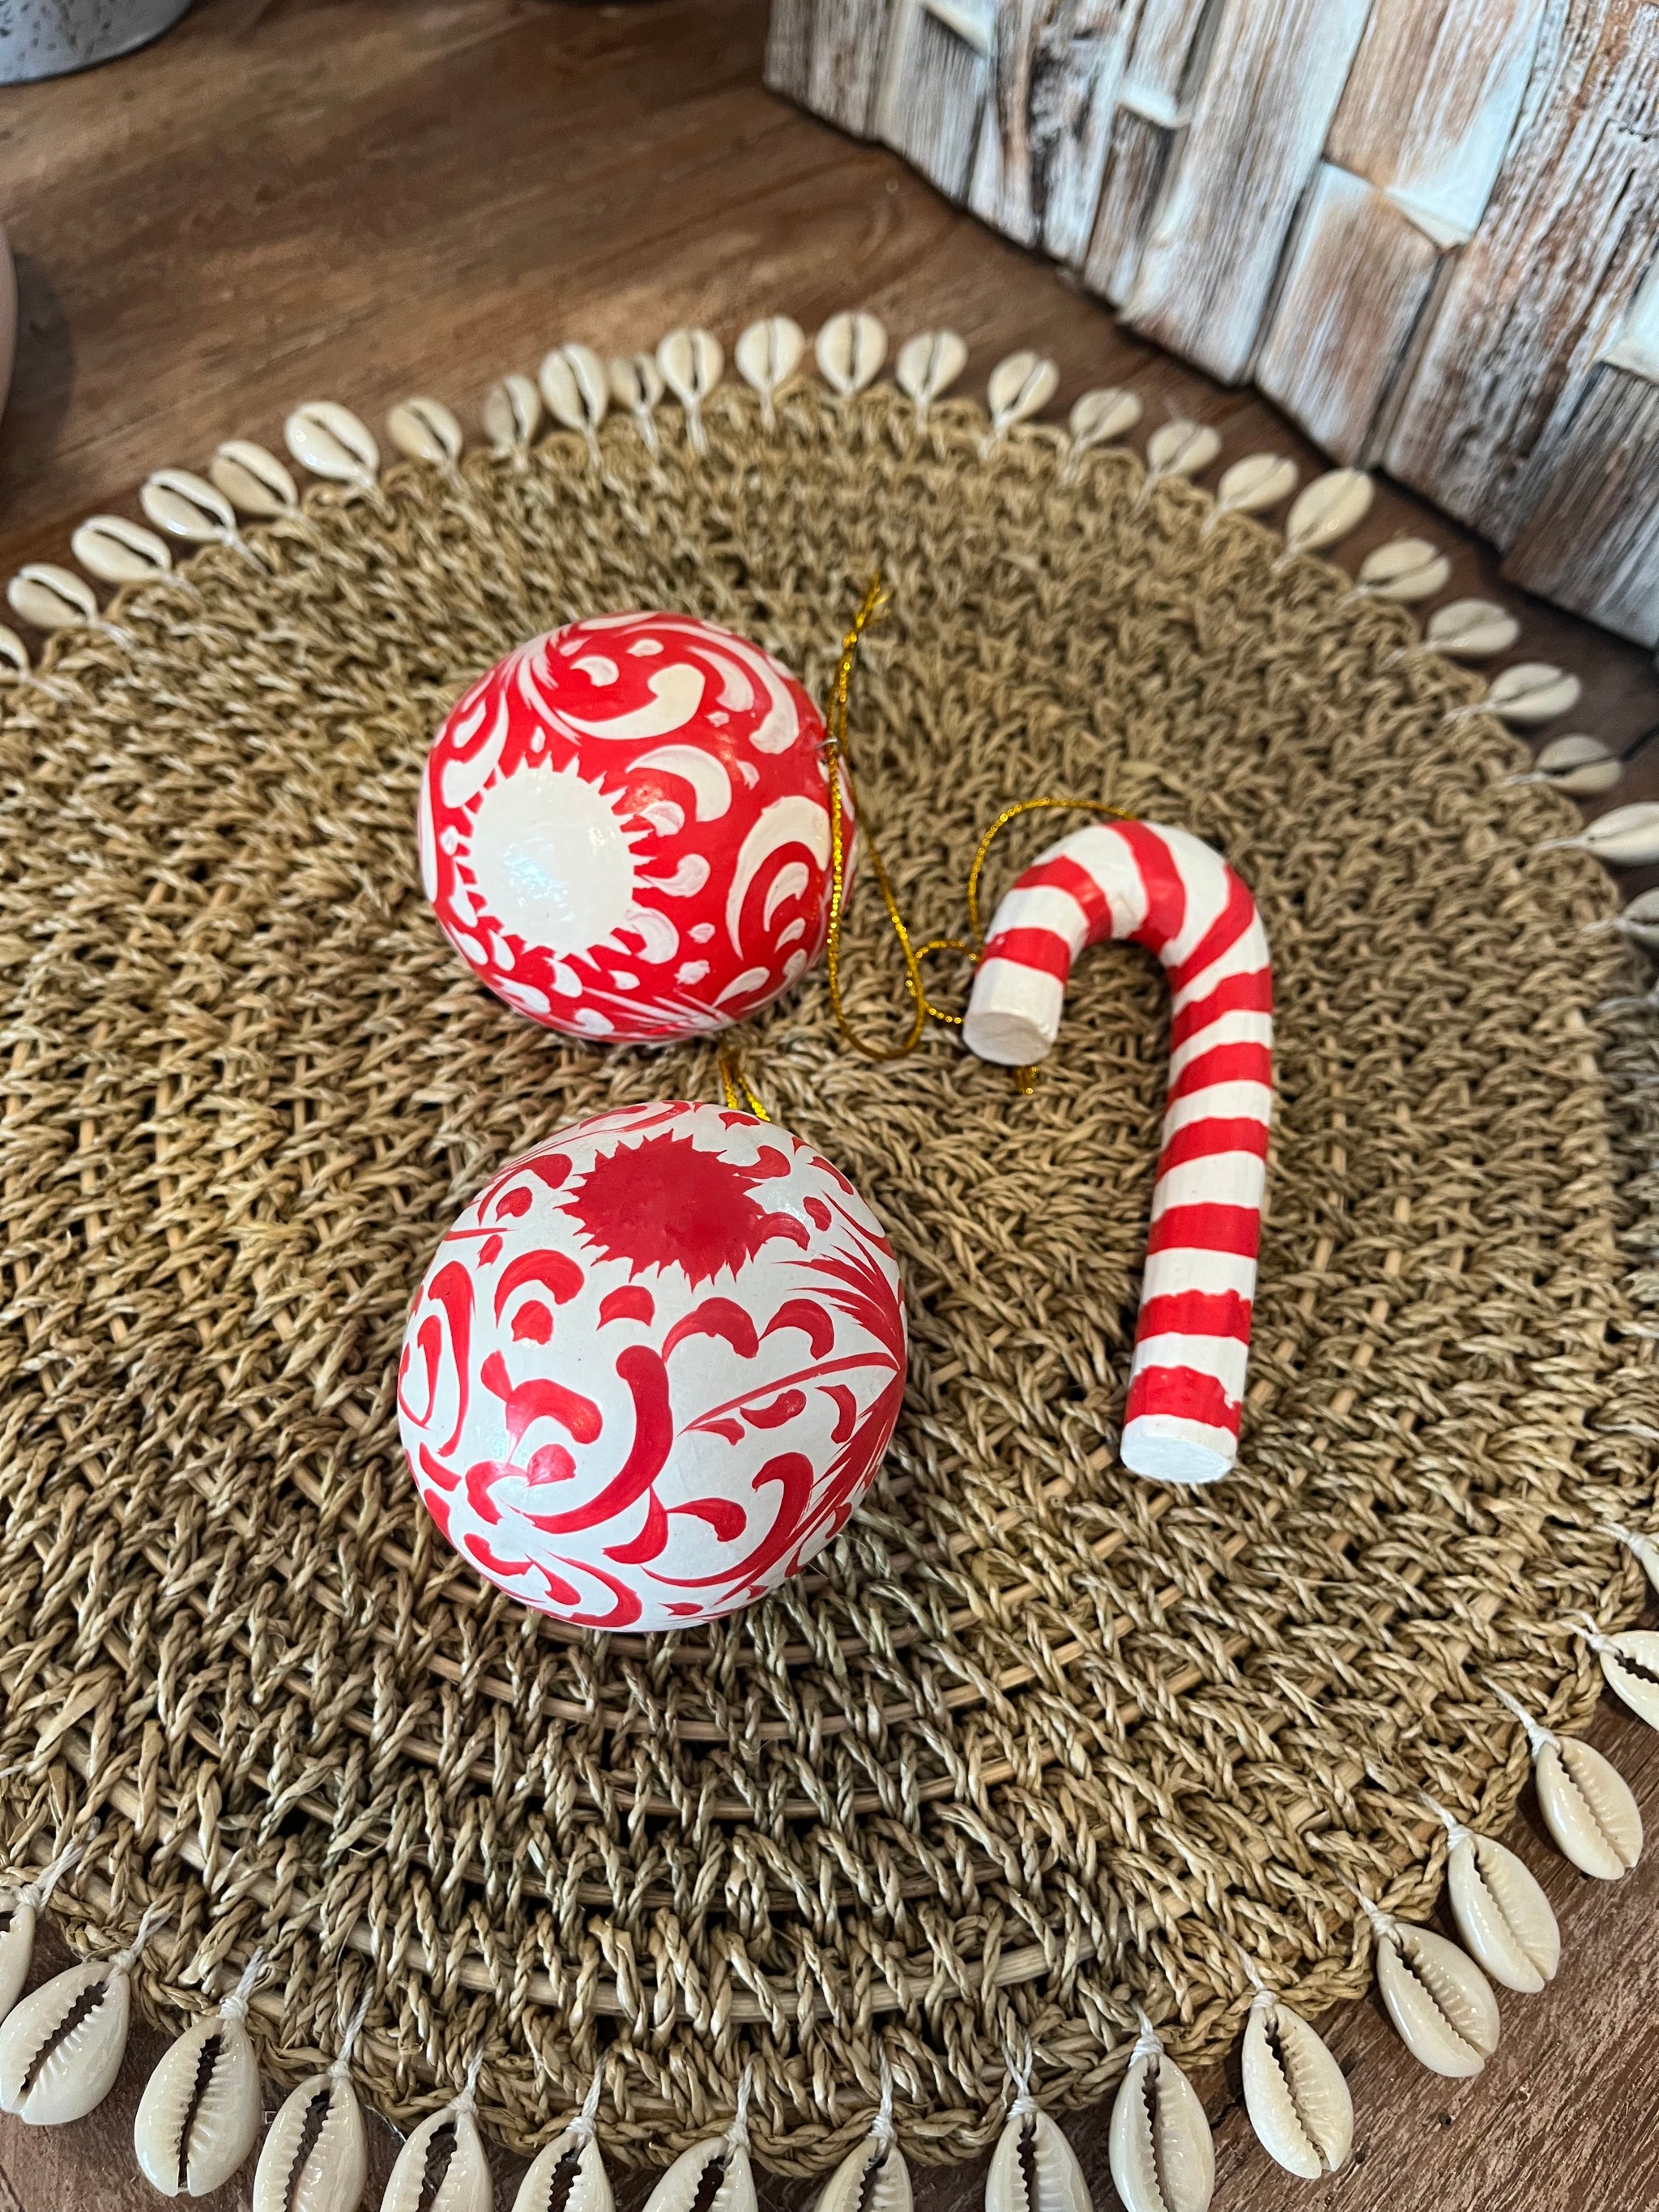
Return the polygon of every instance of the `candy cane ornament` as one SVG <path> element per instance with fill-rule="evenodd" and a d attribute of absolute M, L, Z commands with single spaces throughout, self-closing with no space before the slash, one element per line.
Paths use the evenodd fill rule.
<path fill-rule="evenodd" d="M 1215 849 L 1188 832 L 1137 820 L 1095 823 L 1058 841 L 1021 875 L 997 908 L 963 1020 L 963 1042 L 981 1058 L 1007 1066 L 1030 1066 L 1047 1055 L 1057 1036 L 1071 965 L 1084 947 L 1112 939 L 1135 942 L 1156 954 L 1166 971 L 1172 993 L 1170 1068 L 1143 1290 L 1121 1444 L 1122 1463 L 1139 1474 L 1196 1483 L 1223 1476 L 1237 1456 L 1256 1272 L 1272 1098 L 1272 974 L 1267 938 L 1250 891 Z"/>

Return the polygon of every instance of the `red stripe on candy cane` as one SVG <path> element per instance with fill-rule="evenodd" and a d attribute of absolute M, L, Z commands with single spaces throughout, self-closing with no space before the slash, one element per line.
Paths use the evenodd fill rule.
<path fill-rule="evenodd" d="M 1188 832 L 1138 821 L 1096 823 L 1058 842 L 1021 876 L 998 906 L 963 1024 L 963 1042 L 980 1056 L 1012 1066 L 1036 1063 L 1053 1047 L 1073 957 L 1087 944 L 1133 940 L 1159 957 L 1172 988 L 1171 1072 L 1121 1450 L 1131 1470 L 1167 1480 L 1199 1482 L 1222 1475 L 1236 1459 L 1261 1231 L 1262 1186 L 1271 1109 L 1273 978 L 1266 936 L 1250 891 L 1216 851 Z"/>

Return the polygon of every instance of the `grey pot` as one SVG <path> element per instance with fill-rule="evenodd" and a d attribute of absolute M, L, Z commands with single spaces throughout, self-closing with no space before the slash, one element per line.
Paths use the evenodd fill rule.
<path fill-rule="evenodd" d="M 185 12 L 190 0 L 0 0 L 0 84 L 24 82 L 64 74 L 118 56 L 148 42 L 171 26 Z"/>

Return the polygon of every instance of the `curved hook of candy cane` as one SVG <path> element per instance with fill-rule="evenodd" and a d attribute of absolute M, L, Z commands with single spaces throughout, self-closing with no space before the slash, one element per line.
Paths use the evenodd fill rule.
<path fill-rule="evenodd" d="M 1121 1460 L 1133 1473 L 1189 1484 L 1221 1477 L 1235 1462 L 1247 1364 L 1272 1101 L 1272 975 L 1267 939 L 1251 893 L 1218 853 L 1190 833 L 1142 821 L 1120 820 L 1086 827 L 1057 842 L 1020 876 L 997 908 L 962 1027 L 964 1043 L 981 1059 L 1024 1066 L 1044 1058 L 1056 1038 L 1072 962 L 1085 946 L 1110 939 L 1133 941 L 1155 953 L 1167 973 L 1172 998 L 1170 1079 L 1138 1330 L 1121 1442 Z"/>

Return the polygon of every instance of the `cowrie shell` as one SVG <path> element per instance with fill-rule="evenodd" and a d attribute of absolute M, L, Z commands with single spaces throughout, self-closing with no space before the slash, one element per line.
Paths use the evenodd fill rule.
<path fill-rule="evenodd" d="M 82 2118 L 101 2102 L 116 2080 L 126 2046 L 131 2015 L 131 1984 L 126 1969 L 105 1960 L 71 1966 L 21 1999 L 0 2026 L 0 2108 L 33 2125 L 58 2125 Z"/>
<path fill-rule="evenodd" d="M 99 580 L 118 586 L 150 580 L 172 570 L 172 556 L 163 539 L 152 531 L 120 515 L 95 515 L 80 525 L 71 537 L 71 550 L 76 561 Z"/>
<path fill-rule="evenodd" d="M 1386 2008 L 1404 2043 L 1427 2069 L 1443 2076 L 1463 2079 L 1479 2073 L 1497 2048 L 1499 2037 L 1499 2012 L 1489 1985 L 1469 1955 L 1436 1931 L 1381 1915 L 1376 1957 L 1377 1979 Z"/>
<path fill-rule="evenodd" d="M 872 384 L 886 358 L 888 341 L 885 328 L 875 316 L 866 312 L 843 313 L 832 316 L 818 331 L 814 344 L 815 360 L 826 382 L 842 398 L 852 398 Z"/>
<path fill-rule="evenodd" d="M 135 2118 L 134 2141 L 138 2163 L 147 2179 L 163 2195 L 202 2197 L 221 2187 L 242 2165 L 253 2148 L 263 2116 L 258 2062 L 238 2002 L 200 2020 L 171 2045 L 149 2078 Z"/>
<path fill-rule="evenodd" d="M 284 2102 L 270 2128 L 255 2170 L 252 2212 L 355 2212 L 361 2201 L 368 2172 L 367 2136 L 360 2104 L 343 2068 L 337 2067 L 302 2082 Z"/>
<path fill-rule="evenodd" d="M 155 471 L 140 490 L 140 503 L 148 519 L 166 533 L 191 544 L 228 543 L 237 538 L 234 508 L 223 491 L 199 476 L 184 470 L 164 469 Z"/>
<path fill-rule="evenodd" d="M 837 2166 L 817 2199 L 814 2212 L 912 2212 L 913 2195 L 911 2178 L 905 2159 L 888 2130 L 875 2129 Z"/>
<path fill-rule="evenodd" d="M 1215 2185 L 1213 2139 L 1202 2105 L 1188 2078 L 1153 2039 L 1153 2048 L 1138 2047 L 1113 2106 L 1108 2153 L 1114 2185 L 1127 2212 L 1207 2212 Z"/>
<path fill-rule="evenodd" d="M 1553 1737 L 1540 1745 L 1534 1763 L 1540 1808 L 1553 1839 L 1569 1859 L 1586 1874 L 1604 1880 L 1618 1879 L 1637 1864 L 1643 1844 L 1643 1822 L 1635 1799 L 1616 1768 L 1591 1746 L 1574 1737 Z"/>
<path fill-rule="evenodd" d="M 961 375 L 968 360 L 968 346 L 956 332 L 945 331 L 921 333 L 910 338 L 901 349 L 896 364 L 896 375 L 900 389 L 914 402 L 918 422 L 924 421 L 931 406 Z"/>
<path fill-rule="evenodd" d="M 561 426 L 592 437 L 602 424 L 608 411 L 611 392 L 605 364 L 596 352 L 583 344 L 570 343 L 550 351 L 542 360 L 538 379 L 542 396 L 551 416 Z"/>
<path fill-rule="evenodd" d="M 612 2212 L 614 2195 L 594 2136 L 572 2126 L 538 2154 L 523 2179 L 514 2201 L 513 2212 L 548 2212 L 558 2196 L 565 2212 Z M 568 2189 L 561 2191 L 561 2179 L 568 2165 L 572 2167 Z"/>
<path fill-rule="evenodd" d="M 232 440 L 218 447 L 208 471 L 214 485 L 244 514 L 267 520 L 294 509 L 299 503 L 295 482 L 283 462 L 252 441 Z"/>
<path fill-rule="evenodd" d="M 1353 2118 L 1351 2096 L 1340 2068 L 1315 2029 L 1269 1992 L 1262 1991 L 1254 2002 L 1246 2027 L 1243 2060 L 1243 2088 L 1248 2113 L 1255 2134 L 1268 2154 L 1290 2172 L 1311 2180 L 1338 2170 L 1352 2149 Z"/>
<path fill-rule="evenodd" d="M 993 369 L 987 389 L 991 422 L 987 445 L 1002 439 L 1012 428 L 1039 412 L 1052 397 L 1059 384 L 1058 366 L 1051 360 L 1024 349 L 1007 356 Z"/>
<path fill-rule="evenodd" d="M 1137 394 L 1114 387 L 1087 392 L 1079 397 L 1070 411 L 1067 428 L 1073 456 L 1126 435 L 1141 419 L 1143 405 Z"/>
<path fill-rule="evenodd" d="M 1285 526 L 1285 560 L 1322 550 L 1351 533 L 1364 518 L 1374 500 L 1375 486 L 1370 477 L 1362 471 L 1340 468 L 1314 479 L 1304 489 L 1291 507 Z"/>
<path fill-rule="evenodd" d="M 1366 556 L 1358 570 L 1356 587 L 1369 595 L 1402 604 L 1412 604 L 1431 597 L 1444 588 L 1452 573 L 1449 558 L 1428 542 L 1413 537 L 1388 542 Z"/>
<path fill-rule="evenodd" d="M 22 568 L 7 584 L 7 599 L 15 614 L 38 629 L 49 632 L 99 620 L 99 606 L 95 594 L 83 579 L 70 570 L 52 563 L 30 563 Z"/>
<path fill-rule="evenodd" d="M 494 2191 L 488 2157 L 469 2102 L 457 2102 L 428 2116 L 407 2138 L 395 2162 L 381 2200 L 381 2212 L 493 2212 Z"/>
<path fill-rule="evenodd" d="M 763 422 L 769 426 L 775 418 L 774 403 L 777 395 L 796 374 L 805 349 L 805 337 L 799 324 L 789 317 L 779 315 L 750 324 L 743 332 L 734 350 L 734 361 L 741 377 L 761 398 Z"/>
<path fill-rule="evenodd" d="M 331 400 L 304 403 L 289 416 L 284 426 L 285 440 L 293 456 L 315 477 L 363 489 L 374 483 L 380 464 L 379 448 L 372 434 L 355 413 Z"/>
<path fill-rule="evenodd" d="M 438 466 L 452 465 L 459 459 L 465 446 L 459 422 L 450 409 L 441 402 L 416 396 L 395 406 L 387 416 L 387 433 L 394 447 L 408 459 Z"/>
<path fill-rule="evenodd" d="M 1455 1837 L 1448 1857 L 1448 1887 L 1454 1916 L 1468 1950 L 1489 1976 L 1507 1988 L 1525 1993 L 1540 1992 L 1557 1972 L 1560 1948 L 1559 1929 L 1552 1908 L 1533 1875 L 1514 1852 L 1495 1839 L 1464 1830 Z"/>
<path fill-rule="evenodd" d="M 1023 2099 L 1017 2101 L 994 2151 L 986 2186 L 986 2212 L 1092 2212 L 1091 2194 L 1079 2162 L 1068 2139 L 1048 2114 Z M 1024 2160 L 1030 2160 L 1031 2184 L 1028 2193 Z"/>
<path fill-rule="evenodd" d="M 645 2212 L 691 2212 L 691 2208 L 701 2202 L 706 2212 L 757 2212 L 757 2195 L 751 2164 L 746 2149 L 723 2136 L 691 2145 L 664 2173 L 647 2201 Z M 711 2193 L 705 2185 L 705 2173 L 717 2160 L 721 2163 L 720 2175 Z"/>
<path fill-rule="evenodd" d="M 656 361 L 663 384 L 680 404 L 685 416 L 688 435 L 694 450 L 701 453 L 708 449 L 702 416 L 702 404 L 720 382 L 724 363 L 723 351 L 717 339 L 706 330 L 683 327 L 669 333 L 658 345 Z"/>

